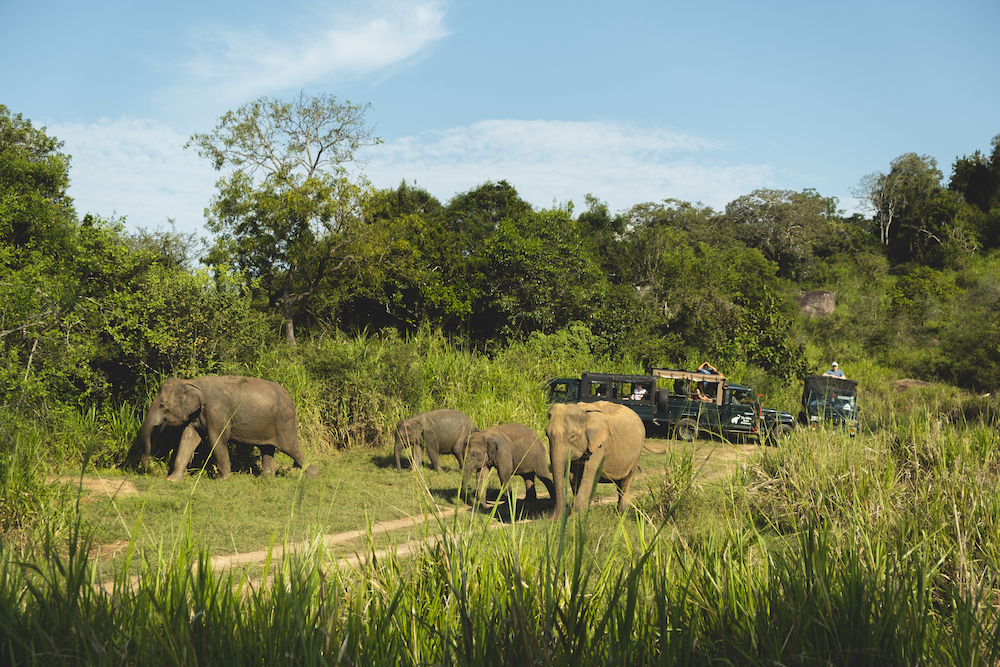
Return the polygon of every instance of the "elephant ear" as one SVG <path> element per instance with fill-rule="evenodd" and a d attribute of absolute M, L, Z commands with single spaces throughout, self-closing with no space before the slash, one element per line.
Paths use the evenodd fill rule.
<path fill-rule="evenodd" d="M 185 383 L 182 389 L 179 402 L 179 410 L 190 419 L 204 408 L 204 396 L 202 390 L 197 386 L 190 383 Z"/>
<path fill-rule="evenodd" d="M 511 459 L 511 452 L 512 448 L 510 440 L 506 436 L 501 433 L 492 433 L 486 438 L 487 444 L 487 462 L 494 466 L 499 466 L 501 462 Z"/>
<path fill-rule="evenodd" d="M 600 412 L 589 412 L 586 429 L 586 433 L 589 451 L 593 452 L 603 447 L 610 437 L 610 423 L 606 415 Z"/>

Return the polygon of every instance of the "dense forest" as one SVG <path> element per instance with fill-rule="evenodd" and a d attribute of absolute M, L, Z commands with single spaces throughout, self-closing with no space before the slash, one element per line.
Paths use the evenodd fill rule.
<path fill-rule="evenodd" d="M 12 110 L 0 105 L 0 401 L 8 413 L 43 416 L 56 409 L 92 409 L 123 402 L 145 403 L 150 387 L 166 376 L 248 371 L 274 346 L 302 346 L 337 333 L 410 336 L 426 329 L 487 356 L 512 344 L 571 331 L 584 336 L 596 355 L 629 366 L 678 366 L 708 358 L 721 367 L 738 362 L 789 385 L 837 360 L 850 372 L 851 364 L 869 359 L 905 377 L 949 383 L 982 394 L 1000 387 L 1000 138 L 994 137 L 989 150 L 955 158 L 948 178 L 930 155 L 902 154 L 883 171 L 860 175 L 856 195 L 868 208 L 865 214 L 844 215 L 837 200 L 814 191 L 754 190 L 721 209 L 669 198 L 614 212 L 596 197 L 539 210 L 523 200 L 509 181 L 486 182 L 445 202 L 406 181 L 389 190 L 348 178 L 345 168 L 359 147 L 378 143 L 365 121 L 366 108 L 305 95 L 288 103 L 262 98 L 222 117 L 213 133 L 193 136 L 189 145 L 221 170 L 218 193 L 207 205 L 206 240 L 167 229 L 129 231 L 123 221 L 91 213 L 81 218 L 68 194 L 72 162 L 59 140 Z M 838 300 L 834 314 L 814 320 L 801 316 L 794 299 L 811 290 L 830 290 Z"/>

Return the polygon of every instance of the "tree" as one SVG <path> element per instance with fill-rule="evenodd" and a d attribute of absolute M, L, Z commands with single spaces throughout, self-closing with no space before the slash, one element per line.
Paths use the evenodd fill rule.
<path fill-rule="evenodd" d="M 931 156 L 919 156 L 914 153 L 907 153 L 893 160 L 889 174 L 876 171 L 863 177 L 856 188 L 852 192 L 866 210 L 873 214 L 879 233 L 879 239 L 883 245 L 889 245 L 893 233 L 892 224 L 908 213 L 924 199 L 940 186 L 941 173 L 937 168 L 937 161 Z"/>
<path fill-rule="evenodd" d="M 747 246 L 759 249 L 767 259 L 778 264 L 780 274 L 789 278 L 795 267 L 812 254 L 812 244 L 827 235 L 829 221 L 836 216 L 836 199 L 821 196 L 813 190 L 807 189 L 800 193 L 788 190 L 759 189 L 726 205 L 726 216 L 732 227 L 735 237 L 743 241 Z"/>
<path fill-rule="evenodd" d="M 308 97 L 303 93 L 291 103 L 262 97 L 222 116 L 211 134 L 194 134 L 188 142 L 219 171 L 229 166 L 235 170 L 217 183 L 219 191 L 207 212 L 209 229 L 220 236 L 208 259 L 216 265 L 231 262 L 251 279 L 259 279 L 270 306 L 281 308 L 287 343 L 295 344 L 294 317 L 295 307 L 318 291 L 326 278 L 349 263 L 361 261 L 362 241 L 368 230 L 363 214 L 368 184 L 351 182 L 343 165 L 355 160 L 355 153 L 363 147 L 380 143 L 364 120 L 369 107 L 339 102 L 331 95 Z"/>
<path fill-rule="evenodd" d="M 336 296 L 342 305 L 339 324 L 359 329 L 393 327 L 416 331 L 420 324 L 428 321 L 437 326 L 447 327 L 470 312 L 470 291 L 462 289 L 461 273 L 464 260 L 460 249 L 461 239 L 447 228 L 442 204 L 428 192 L 404 181 L 397 188 L 376 190 L 368 199 L 365 214 L 373 231 L 369 245 L 381 249 L 380 261 L 353 265 L 344 272 L 348 279 L 341 281 L 342 288 Z"/>
<path fill-rule="evenodd" d="M 511 339 L 526 336 L 535 330 L 550 333 L 576 320 L 588 320 L 595 312 L 606 282 L 596 257 L 591 253 L 578 225 L 564 209 L 553 209 L 530 213 L 518 218 L 504 218 L 484 241 L 479 251 L 467 263 L 467 284 L 475 297 L 474 310 L 468 318 L 471 333 L 481 339 Z"/>
<path fill-rule="evenodd" d="M 949 189 L 962 194 L 966 202 L 987 213 L 994 209 L 1000 208 L 1000 135 L 996 135 L 991 142 L 993 149 L 992 153 L 988 158 L 977 150 L 973 155 L 957 159 L 953 167 L 953 173 L 950 180 Z"/>
<path fill-rule="evenodd" d="M 530 215 L 532 211 L 531 205 L 520 198 L 515 188 L 505 180 L 494 182 L 487 182 L 467 192 L 456 195 L 448 204 L 446 212 L 447 225 L 461 240 L 462 253 L 467 256 L 475 253 L 504 219 L 517 220 Z"/>
<path fill-rule="evenodd" d="M 993 149 L 991 155 L 986 156 L 977 151 L 971 156 L 956 159 L 949 185 L 950 190 L 960 195 L 974 210 L 970 217 L 970 223 L 977 231 L 979 239 L 987 249 L 1000 247 L 1000 134 L 992 139 Z"/>

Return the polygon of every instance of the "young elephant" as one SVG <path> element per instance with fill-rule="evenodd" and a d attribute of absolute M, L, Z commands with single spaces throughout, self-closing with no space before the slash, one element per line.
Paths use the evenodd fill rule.
<path fill-rule="evenodd" d="M 411 468 L 416 469 L 422 461 L 422 448 L 425 446 L 434 471 L 441 471 L 439 455 L 451 453 L 457 458 L 460 468 L 463 464 L 466 444 L 471 434 L 478 431 L 469 417 L 457 410 L 439 409 L 420 413 L 399 421 L 395 428 L 395 458 L 397 469 L 401 471 L 401 452 L 404 446 L 411 446 Z"/>
<path fill-rule="evenodd" d="M 489 428 L 474 434 L 470 437 L 466 451 L 466 463 L 463 476 L 463 486 L 467 486 L 467 482 L 473 471 L 477 472 L 476 491 L 482 491 L 492 468 L 496 468 L 502 485 L 507 489 L 508 503 L 514 497 L 509 482 L 513 475 L 521 476 L 525 483 L 526 491 L 525 501 L 535 501 L 537 494 L 535 483 L 536 476 L 545 484 L 550 497 L 555 498 L 555 488 L 550 470 L 545 446 L 533 429 L 516 423 L 511 423 Z"/>
<path fill-rule="evenodd" d="M 642 421 L 634 411 L 627 407 L 603 401 L 571 404 L 553 404 L 549 411 L 549 421 L 546 430 L 550 445 L 551 464 L 556 492 L 553 518 L 560 518 L 564 510 L 566 494 L 566 465 L 570 465 L 572 470 L 579 471 L 579 477 L 575 482 L 574 512 L 588 509 L 593 484 L 599 481 L 613 481 L 619 488 L 618 510 L 622 513 L 626 509 L 629 486 L 637 469 L 645 437 L 645 428 Z M 598 472 L 603 466 L 603 474 L 598 481 Z"/>
<path fill-rule="evenodd" d="M 289 394 L 281 385 L 258 378 L 238 376 L 206 376 L 191 380 L 172 378 L 162 384 L 148 411 L 140 430 L 142 450 L 141 463 L 145 464 L 150 456 L 153 432 L 163 427 L 184 427 L 180 443 L 177 449 L 173 472 L 167 477 L 171 481 L 180 481 L 195 450 L 203 438 L 207 439 L 222 480 L 232 472 L 227 444 L 232 440 L 248 446 L 257 446 L 262 454 L 262 468 L 264 475 L 274 475 L 274 453 L 276 449 L 291 457 L 296 467 L 303 467 L 304 457 L 297 443 L 297 425 L 295 407 Z M 305 469 L 307 476 L 314 477 L 319 471 L 314 464 Z"/>

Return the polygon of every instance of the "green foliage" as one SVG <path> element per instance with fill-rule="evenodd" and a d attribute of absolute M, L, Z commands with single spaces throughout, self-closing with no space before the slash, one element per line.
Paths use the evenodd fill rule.
<path fill-rule="evenodd" d="M 923 321 L 930 317 L 936 320 L 941 319 L 941 315 L 934 316 L 934 311 L 938 312 L 962 294 L 962 290 L 957 287 L 954 278 L 927 267 L 915 267 L 911 272 L 900 277 L 889 293 L 892 311 L 896 314 L 905 314 L 915 321 Z"/>
<path fill-rule="evenodd" d="M 524 336 L 533 331 L 551 332 L 575 320 L 585 320 L 594 311 L 606 284 L 598 265 L 587 251 L 579 228 L 566 211 L 555 209 L 531 214 L 519 219 L 504 218 L 484 243 L 480 252 L 469 260 L 469 282 L 479 296 L 469 325 L 476 339 L 507 340 Z"/>
<path fill-rule="evenodd" d="M 219 236 L 208 258 L 213 265 L 232 264 L 264 290 L 270 307 L 281 307 L 287 343 L 295 343 L 293 318 L 296 307 L 321 289 L 323 281 L 346 264 L 372 259 L 361 254 L 368 229 L 363 214 L 369 187 L 350 182 L 343 167 L 362 146 L 380 143 L 365 124 L 366 107 L 339 102 L 328 94 L 309 98 L 303 93 L 296 100 L 287 103 L 264 97 L 224 114 L 211 134 L 194 134 L 187 145 L 195 147 L 200 155 L 211 160 L 217 170 L 230 166 L 236 169 L 218 182 L 219 191 L 209 210 L 208 228 Z"/>
<path fill-rule="evenodd" d="M 138 282 L 136 292 L 109 303 L 107 333 L 117 351 L 116 360 L 125 373 L 135 376 L 147 373 L 186 377 L 213 374 L 235 373 L 254 362 L 271 337 L 268 324 L 261 313 L 253 307 L 251 290 L 246 287 L 241 276 L 234 274 L 225 266 L 217 267 L 214 277 L 205 271 L 190 273 L 152 264 Z"/>
<path fill-rule="evenodd" d="M 73 520 L 73 498 L 66 487 L 50 485 L 47 478 L 52 468 L 53 451 L 50 444 L 53 434 L 35 419 L 9 410 L 0 410 L 0 537 L 0 545 L 6 545 L 9 554 L 29 549 L 45 530 L 63 534 Z"/>
<path fill-rule="evenodd" d="M 487 182 L 467 192 L 455 195 L 449 202 L 445 212 L 448 228 L 459 239 L 458 246 L 463 255 L 472 255 L 478 252 L 482 245 L 504 220 L 516 221 L 532 214 L 532 206 L 520 198 L 514 187 L 505 180 L 496 182 Z"/>
<path fill-rule="evenodd" d="M 354 567 L 343 567 L 338 555 L 318 545 L 297 556 L 278 559 L 279 549 L 271 550 L 262 582 L 234 571 L 215 573 L 208 555 L 188 539 L 140 564 L 143 576 L 132 582 L 124 568 L 113 574 L 110 595 L 97 584 L 85 536 L 73 534 L 65 551 L 51 538 L 33 562 L 25 564 L 0 551 L 0 629 L 6 638 L 5 655 L 15 665 L 54 655 L 71 664 L 114 662 L 156 665 L 201 662 L 271 664 L 443 664 L 466 665 L 549 664 L 870 664 L 988 665 L 998 659 L 997 616 L 988 585 L 949 584 L 923 543 L 881 539 L 866 526 L 841 536 L 832 523 L 812 513 L 797 534 L 784 542 L 738 526 L 692 545 L 673 540 L 643 521 L 621 520 L 598 539 L 586 521 L 569 520 L 539 528 L 521 524 L 501 531 L 437 519 L 440 539 L 406 559 L 361 547 L 373 557 Z"/>
<path fill-rule="evenodd" d="M 823 243 L 832 233 L 829 222 L 836 214 L 837 199 L 820 196 L 815 190 L 808 189 L 800 192 L 761 189 L 730 202 L 726 208 L 726 218 L 732 232 L 749 247 L 759 249 L 767 260 L 777 263 L 781 277 L 792 277 L 800 274 L 802 266 L 811 259 L 813 245 Z"/>

